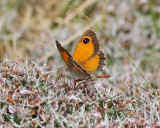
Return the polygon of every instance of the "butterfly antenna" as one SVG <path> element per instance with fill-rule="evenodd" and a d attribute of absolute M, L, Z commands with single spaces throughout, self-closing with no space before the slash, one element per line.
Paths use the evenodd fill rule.
<path fill-rule="evenodd" d="M 107 78 L 112 77 L 108 74 L 104 74 L 106 75 L 98 75 L 94 77 L 90 77 L 82 79 L 77 79 L 76 82 L 83 81 L 83 80 L 87 80 L 99 78 Z"/>

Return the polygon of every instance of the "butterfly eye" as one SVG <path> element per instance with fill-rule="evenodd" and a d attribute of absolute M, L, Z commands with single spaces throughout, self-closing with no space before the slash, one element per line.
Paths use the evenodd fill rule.
<path fill-rule="evenodd" d="M 88 38 L 84 38 L 83 41 L 84 44 L 86 44 L 91 40 Z"/>

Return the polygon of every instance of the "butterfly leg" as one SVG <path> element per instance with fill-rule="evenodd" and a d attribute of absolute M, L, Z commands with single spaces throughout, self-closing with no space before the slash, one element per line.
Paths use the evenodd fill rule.
<path fill-rule="evenodd" d="M 76 87 L 76 89 L 81 88 L 82 83 L 83 84 L 83 88 L 85 88 L 88 84 L 86 83 L 91 82 L 93 82 L 95 80 L 91 77 L 88 78 L 80 79 L 75 80 L 77 81 L 75 82 L 80 82 Z"/>

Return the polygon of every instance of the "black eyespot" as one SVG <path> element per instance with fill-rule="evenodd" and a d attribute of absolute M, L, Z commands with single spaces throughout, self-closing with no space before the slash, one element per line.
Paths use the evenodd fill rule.
<path fill-rule="evenodd" d="M 91 40 L 88 38 L 84 38 L 83 41 L 84 44 L 86 44 Z"/>

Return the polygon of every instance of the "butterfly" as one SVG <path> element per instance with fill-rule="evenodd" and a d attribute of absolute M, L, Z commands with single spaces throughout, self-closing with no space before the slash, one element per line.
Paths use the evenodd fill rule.
<path fill-rule="evenodd" d="M 93 31 L 89 29 L 90 30 L 86 30 L 79 40 L 77 45 L 74 51 L 73 57 L 62 47 L 60 43 L 56 40 L 56 45 L 61 55 L 69 70 L 73 76 L 81 79 L 97 77 L 95 78 L 107 78 L 111 76 L 109 75 L 95 75 L 100 71 L 102 71 L 102 68 L 105 64 L 106 58 L 104 53 L 100 50 L 99 49 L 99 42 L 97 39 L 96 35 Z"/>

